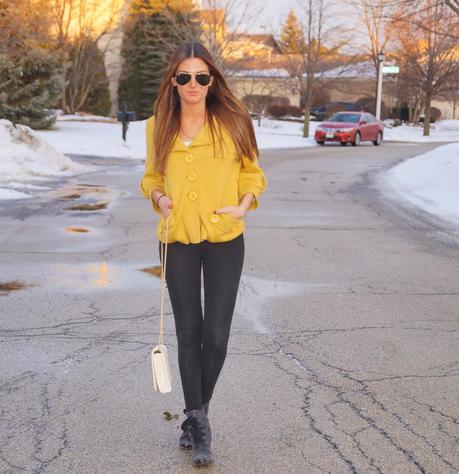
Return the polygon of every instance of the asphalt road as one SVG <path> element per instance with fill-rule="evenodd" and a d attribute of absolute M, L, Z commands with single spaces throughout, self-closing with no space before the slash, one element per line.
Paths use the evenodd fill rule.
<path fill-rule="evenodd" d="M 459 472 L 459 343 L 459 232 L 445 223 L 392 198 L 379 186 L 379 176 L 396 163 L 438 145 L 384 144 L 380 147 L 321 147 L 263 152 L 260 160 L 270 183 L 258 209 L 246 217 L 246 257 L 226 361 L 209 407 L 216 464 L 206 470 L 218 473 L 445 473 Z M 33 200 L 0 202 L 1 281 L 22 280 L 28 287 L 0 295 L 1 326 L 0 337 L 0 473 L 191 473 L 190 453 L 178 450 L 183 401 L 176 356 L 175 330 L 168 297 L 166 302 L 165 341 L 169 349 L 174 386 L 171 394 L 153 392 L 149 357 L 159 329 L 159 279 L 141 270 L 159 264 L 155 233 L 157 218 L 137 189 L 144 163 L 80 158 L 101 165 L 100 172 L 62 181 Z M 108 208 L 97 211 L 81 211 L 64 209 L 81 202 L 105 202 Z M 167 421 L 164 410 L 179 416 Z"/>

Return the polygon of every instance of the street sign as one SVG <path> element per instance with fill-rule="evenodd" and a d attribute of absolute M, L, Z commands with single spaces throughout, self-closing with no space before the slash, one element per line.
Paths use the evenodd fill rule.
<path fill-rule="evenodd" d="M 399 67 L 397 66 L 383 66 L 382 71 L 383 73 L 390 74 L 395 74 L 399 73 Z"/>

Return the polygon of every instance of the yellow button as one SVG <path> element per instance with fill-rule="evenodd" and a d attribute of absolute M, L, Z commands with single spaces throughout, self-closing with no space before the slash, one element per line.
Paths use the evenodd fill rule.
<path fill-rule="evenodd" d="M 188 174 L 188 178 L 190 181 L 194 181 L 195 180 L 197 176 L 196 172 L 193 171 Z"/>
<path fill-rule="evenodd" d="M 188 195 L 189 199 L 193 201 L 197 198 L 197 193 L 193 191 L 190 191 Z"/>
<path fill-rule="evenodd" d="M 216 223 L 219 221 L 219 215 L 217 214 L 212 214 L 212 216 L 210 218 L 211 222 Z"/>
<path fill-rule="evenodd" d="M 185 160 L 187 163 L 191 163 L 193 160 L 193 156 L 189 154 L 190 155 L 186 155 Z"/>

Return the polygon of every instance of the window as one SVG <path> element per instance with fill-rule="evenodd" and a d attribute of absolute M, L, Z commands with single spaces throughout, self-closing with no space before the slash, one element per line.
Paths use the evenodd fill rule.
<path fill-rule="evenodd" d="M 347 113 L 334 113 L 328 120 L 328 121 L 335 122 L 358 123 L 361 119 L 361 115 L 363 114 L 355 113 L 357 114 Z"/>

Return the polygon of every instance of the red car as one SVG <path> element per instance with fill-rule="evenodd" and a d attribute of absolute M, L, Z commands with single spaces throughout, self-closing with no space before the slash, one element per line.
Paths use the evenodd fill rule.
<path fill-rule="evenodd" d="M 382 141 L 384 127 L 382 122 L 377 120 L 371 113 L 365 112 L 336 112 L 328 120 L 319 124 L 316 129 L 314 138 L 318 144 L 322 145 L 326 142 L 338 142 L 342 145 L 350 143 L 354 146 L 359 145 L 361 141 L 372 141 L 374 145 L 380 145 Z"/>

